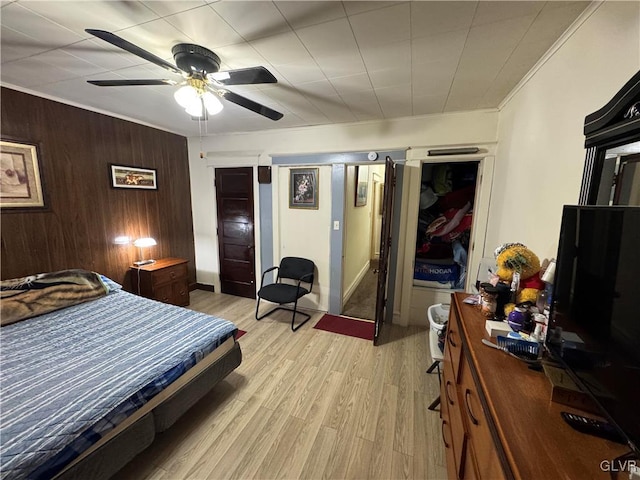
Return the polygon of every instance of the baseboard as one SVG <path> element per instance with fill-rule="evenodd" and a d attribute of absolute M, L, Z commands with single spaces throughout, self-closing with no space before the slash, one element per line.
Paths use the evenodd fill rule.
<path fill-rule="evenodd" d="M 194 290 L 197 289 L 211 292 L 215 292 L 215 290 L 214 285 L 203 284 L 201 283 L 196 283 L 191 285 L 190 286 L 190 290 Z"/>
<path fill-rule="evenodd" d="M 348 301 L 355 291 L 369 270 L 370 268 L 370 261 L 368 261 L 360 271 L 355 279 L 349 287 L 345 293 L 343 298 L 342 305 L 344 306 Z"/>

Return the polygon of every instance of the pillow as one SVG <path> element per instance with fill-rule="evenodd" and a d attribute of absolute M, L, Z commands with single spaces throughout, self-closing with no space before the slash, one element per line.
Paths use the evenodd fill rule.
<path fill-rule="evenodd" d="M 103 283 L 106 286 L 108 294 L 116 291 L 122 289 L 122 285 L 121 285 L 114 281 L 104 275 L 100 274 L 100 277 Z"/>

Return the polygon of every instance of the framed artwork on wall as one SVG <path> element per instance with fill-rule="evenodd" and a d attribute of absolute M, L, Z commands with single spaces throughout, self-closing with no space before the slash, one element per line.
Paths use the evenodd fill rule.
<path fill-rule="evenodd" d="M 45 200 L 40 162 L 38 145 L 26 142 L 3 138 L 0 142 L 0 206 L 4 209 L 33 208 L 45 208 Z"/>
<path fill-rule="evenodd" d="M 144 189 L 157 190 L 157 169 L 143 168 L 129 166 L 110 164 L 110 170 L 111 186 L 115 188 Z"/>
<path fill-rule="evenodd" d="M 368 192 L 368 188 L 369 166 L 356 166 L 355 176 L 356 180 L 355 191 L 355 206 L 358 207 L 367 205 Z"/>
<path fill-rule="evenodd" d="M 290 169 L 289 200 L 289 208 L 314 209 L 319 209 L 319 203 L 318 187 L 319 181 L 319 168 L 307 168 L 303 169 Z"/>

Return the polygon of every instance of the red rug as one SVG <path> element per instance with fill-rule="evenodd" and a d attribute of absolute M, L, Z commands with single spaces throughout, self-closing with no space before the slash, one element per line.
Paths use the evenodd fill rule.
<path fill-rule="evenodd" d="M 314 327 L 314 328 L 334 333 L 360 338 L 367 340 L 373 340 L 375 326 L 374 322 L 329 314 L 325 314 Z"/>
<path fill-rule="evenodd" d="M 236 336 L 236 340 L 237 340 L 245 334 L 247 333 L 246 331 L 238 329 Z"/>

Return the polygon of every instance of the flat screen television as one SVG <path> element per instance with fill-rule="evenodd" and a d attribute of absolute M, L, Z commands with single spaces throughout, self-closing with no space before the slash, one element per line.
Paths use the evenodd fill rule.
<path fill-rule="evenodd" d="M 551 355 L 565 365 L 573 378 L 597 402 L 603 414 L 622 434 L 636 455 L 640 454 L 640 207 L 608 206 L 564 206 L 559 241 L 549 327 L 546 346 Z"/>

